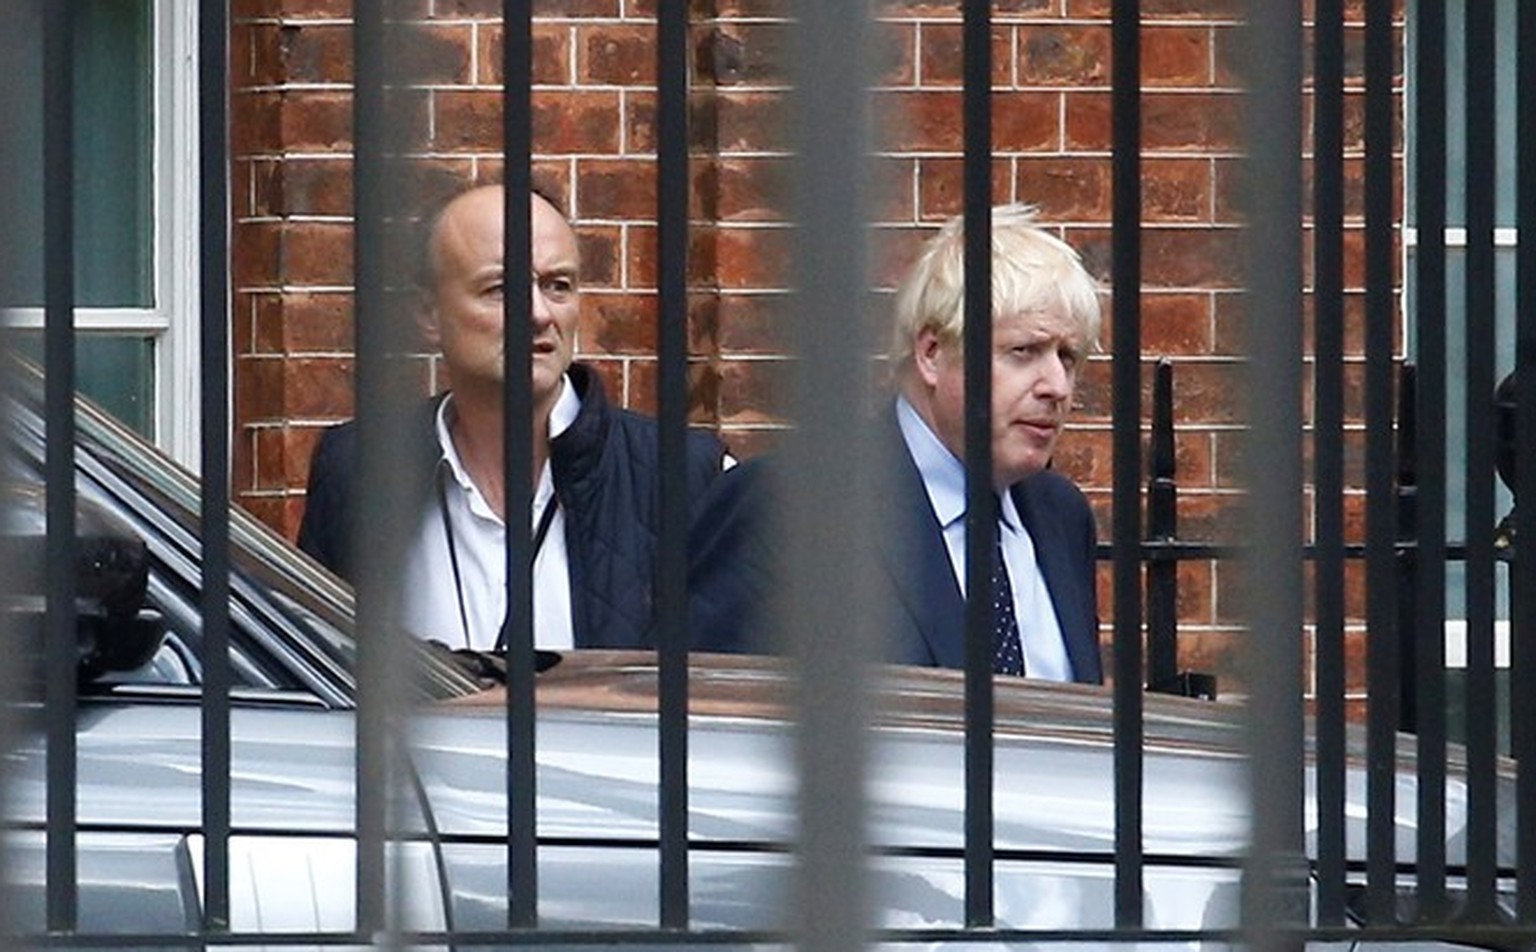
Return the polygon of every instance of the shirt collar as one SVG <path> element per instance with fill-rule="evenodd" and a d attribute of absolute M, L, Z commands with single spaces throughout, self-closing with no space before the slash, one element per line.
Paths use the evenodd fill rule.
<path fill-rule="evenodd" d="M 451 428 L 455 415 L 453 396 L 450 391 L 439 404 L 435 421 L 435 429 L 442 459 L 447 465 L 456 483 L 476 498 L 480 494 L 464 467 L 451 437 Z M 569 376 L 565 373 L 561 379 L 561 391 L 550 413 L 549 424 L 549 439 L 559 436 L 573 425 L 579 414 L 581 401 Z"/>
<path fill-rule="evenodd" d="M 964 517 L 966 509 L 966 482 L 964 465 L 941 441 L 907 399 L 899 395 L 896 402 L 897 421 L 905 442 L 921 476 L 935 514 L 942 527 L 946 528 Z M 1015 531 L 1019 525 L 1019 516 L 1009 493 L 1003 493 L 998 510 L 1003 526 Z"/>
<path fill-rule="evenodd" d="M 453 396 L 450 391 L 438 405 L 434 427 L 439 447 L 441 463 L 446 463 L 455 482 L 467 490 L 473 490 L 473 484 L 463 466 L 451 436 L 451 426 L 456 416 L 453 404 Z"/>
<path fill-rule="evenodd" d="M 573 425 L 577 418 L 581 407 L 581 401 L 568 373 L 562 375 L 560 394 L 550 413 L 549 422 L 549 438 L 552 440 L 562 434 Z"/>

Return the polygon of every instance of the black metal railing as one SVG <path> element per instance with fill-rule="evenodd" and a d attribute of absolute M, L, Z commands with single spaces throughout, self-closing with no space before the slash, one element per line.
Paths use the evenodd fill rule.
<path fill-rule="evenodd" d="M 1520 549 L 1536 539 L 1536 440 L 1511 438 L 1515 497 L 1524 501 L 1498 532 L 1496 366 L 1495 162 L 1499 134 L 1516 135 L 1518 154 L 1515 370 L 1522 381 L 1536 380 L 1536 4 L 1520 4 L 1515 130 L 1496 127 L 1496 23 L 1493 4 L 1467 3 L 1465 23 L 1449 25 L 1440 0 L 1418 0 L 1412 15 L 1414 180 L 1412 364 L 1405 360 L 1397 267 L 1402 189 L 1398 105 L 1399 28 L 1394 3 L 1364 5 L 1363 222 L 1350 221 L 1346 182 L 1346 12 L 1340 0 L 1311 3 L 1309 73 L 1300 0 L 1250 5 L 1244 531 L 1234 540 L 1181 539 L 1173 412 L 1177 401 L 1173 363 L 1154 367 L 1150 427 L 1143 429 L 1140 4 L 1114 0 L 1113 537 L 1099 549 L 1111 568 L 1115 842 L 1072 857 L 1114 865 L 1113 927 L 996 930 L 995 691 L 987 616 L 994 521 L 989 480 L 971 480 L 965 718 L 964 930 L 885 930 L 887 941 L 1233 941 L 1235 929 L 1159 930 L 1146 905 L 1146 691 L 1214 698 L 1211 672 L 1191 671 L 1180 661 L 1178 567 L 1183 560 L 1240 561 L 1250 577 L 1244 615 L 1250 667 L 1252 839 L 1239 927 L 1260 948 L 1292 948 L 1302 941 L 1429 939 L 1504 946 L 1536 937 L 1536 810 L 1519 810 L 1510 844 L 1508 810 L 1536 801 L 1536 735 L 1518 702 L 1536 670 L 1536 578 L 1519 570 Z M 783 456 L 806 481 L 781 515 L 794 552 L 779 615 L 795 684 L 798 864 L 786 928 L 733 932 L 695 930 L 692 902 L 685 452 L 688 401 L 689 3 L 663 0 L 657 8 L 658 417 L 662 460 L 654 931 L 543 929 L 529 486 L 508 481 L 505 932 L 460 936 L 461 945 L 800 943 L 805 948 L 846 949 L 871 936 L 865 797 L 877 654 L 868 539 L 878 537 L 878 464 L 863 419 L 860 322 L 816 318 L 867 311 L 868 22 L 853 6 L 817 2 L 792 27 L 797 219 L 794 428 Z M 393 630 L 410 475 L 395 463 L 413 398 L 400 362 L 412 352 L 393 276 L 407 270 L 395 201 L 408 182 L 408 26 L 390 18 L 387 4 L 357 4 L 354 37 L 356 389 L 363 469 L 377 476 L 361 504 L 359 551 L 378 553 L 356 580 L 355 923 L 351 931 L 275 936 L 232 933 L 227 0 L 201 0 L 202 610 L 200 919 L 165 943 L 392 942 L 412 939 L 393 914 L 391 851 L 403 838 L 402 799 L 410 783 L 405 667 Z M 42 709 L 46 721 L 46 934 L 23 936 L 32 945 L 142 945 L 143 936 L 84 936 L 79 929 L 71 20 L 76 4 L 39 4 L 45 64 L 44 178 L 48 671 Z M 964 0 L 967 283 L 990 288 L 992 6 Z M 1448 416 L 1446 31 L 1466 38 L 1465 419 Z M 530 4 L 503 2 L 506 274 L 529 274 L 532 21 Z M 968 472 L 990 472 L 990 296 L 968 296 Z M 1453 692 L 1445 675 L 1446 565 L 1464 567 L 1467 668 L 1465 746 L 1451 754 L 1445 712 Z M 1514 801 L 1500 793 L 1495 634 L 1501 567 L 1509 567 Z M 1364 639 L 1367 709 L 1363 824 L 1347 812 L 1351 636 Z M 531 391 L 527 374 L 506 373 L 506 473 L 532 470 Z M 1350 230 L 1363 230 L 1363 318 L 1346 286 Z M 1536 401 L 1515 387 L 1505 416 L 1517 434 L 1536 431 Z M 1448 829 L 1448 778 L 1465 779 L 1464 831 Z M 1349 632 L 1351 579 L 1364 577 L 1364 635 Z M 1352 541 L 1349 502 L 1363 486 L 1364 541 Z M 1448 509 L 1460 501 L 1467 513 L 1464 539 L 1448 537 Z M 528 298 L 507 295 L 508 326 L 526 326 Z M 508 366 L 532 359 L 523 335 L 508 336 Z M 1448 459 L 1447 430 L 1459 422 L 1464 458 Z M 1350 447 L 1363 440 L 1363 477 L 1348 476 Z M 1397 817 L 1417 815 L 1411 855 Z M 1452 500 L 1447 477 L 1460 467 L 1465 498 Z M 1303 93 L 1311 95 L 1310 146 L 1302 133 Z M 1401 804 L 1405 771 L 1417 782 L 1413 804 Z M 1313 716 L 1304 717 L 1304 685 L 1311 675 Z"/>

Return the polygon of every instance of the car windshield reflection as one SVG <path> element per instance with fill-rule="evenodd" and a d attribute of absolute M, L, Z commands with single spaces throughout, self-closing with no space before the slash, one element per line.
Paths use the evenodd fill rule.
<path fill-rule="evenodd" d="M 145 602 L 165 620 L 165 645 L 142 667 L 90 677 L 91 687 L 112 688 L 138 684 L 197 686 L 202 680 L 201 645 L 203 626 L 202 584 L 201 493 L 198 479 L 134 433 L 83 399 L 76 398 L 78 505 L 100 506 L 145 542 L 151 562 Z M 355 691 L 354 597 L 351 587 L 322 568 L 265 525 L 237 507 L 230 508 L 230 573 L 231 661 L 236 688 L 312 694 L 325 707 L 351 708 Z M 5 408 L 6 432 L 3 471 L 5 483 L 41 487 L 46 432 L 40 412 L 41 375 L 34 366 L 14 361 L 16 387 Z M 452 697 L 477 691 L 480 684 L 429 654 L 422 663 L 430 669 L 422 688 L 430 697 Z"/>

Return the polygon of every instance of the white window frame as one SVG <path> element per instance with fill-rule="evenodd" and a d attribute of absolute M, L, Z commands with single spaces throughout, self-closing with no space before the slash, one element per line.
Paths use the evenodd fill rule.
<path fill-rule="evenodd" d="M 199 254 L 200 198 L 199 194 L 198 33 L 197 5 L 179 0 L 151 0 L 154 129 L 152 165 L 153 196 L 152 307 L 80 307 L 75 312 L 75 330 L 125 332 L 152 337 L 154 350 L 153 437 L 156 444 L 194 472 L 200 464 L 201 336 Z M 38 329 L 43 326 L 42 308 L 15 308 L 5 314 L 10 327 Z"/>

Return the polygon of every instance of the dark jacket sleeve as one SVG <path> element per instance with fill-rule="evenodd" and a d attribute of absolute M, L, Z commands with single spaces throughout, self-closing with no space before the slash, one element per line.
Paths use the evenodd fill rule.
<path fill-rule="evenodd" d="M 771 633 L 766 630 L 766 606 L 773 587 L 773 557 L 769 523 L 771 511 L 769 465 L 761 458 L 742 462 L 714 479 L 696 507 L 690 538 L 689 600 L 691 629 L 694 651 L 751 653 L 768 651 Z"/>
<path fill-rule="evenodd" d="M 345 549 L 351 534 L 351 501 L 350 486 L 355 465 L 355 426 L 346 424 L 326 430 L 317 444 L 312 458 L 306 496 L 306 503 L 297 541 L 299 548 L 342 577 L 351 579 L 352 564 Z"/>

